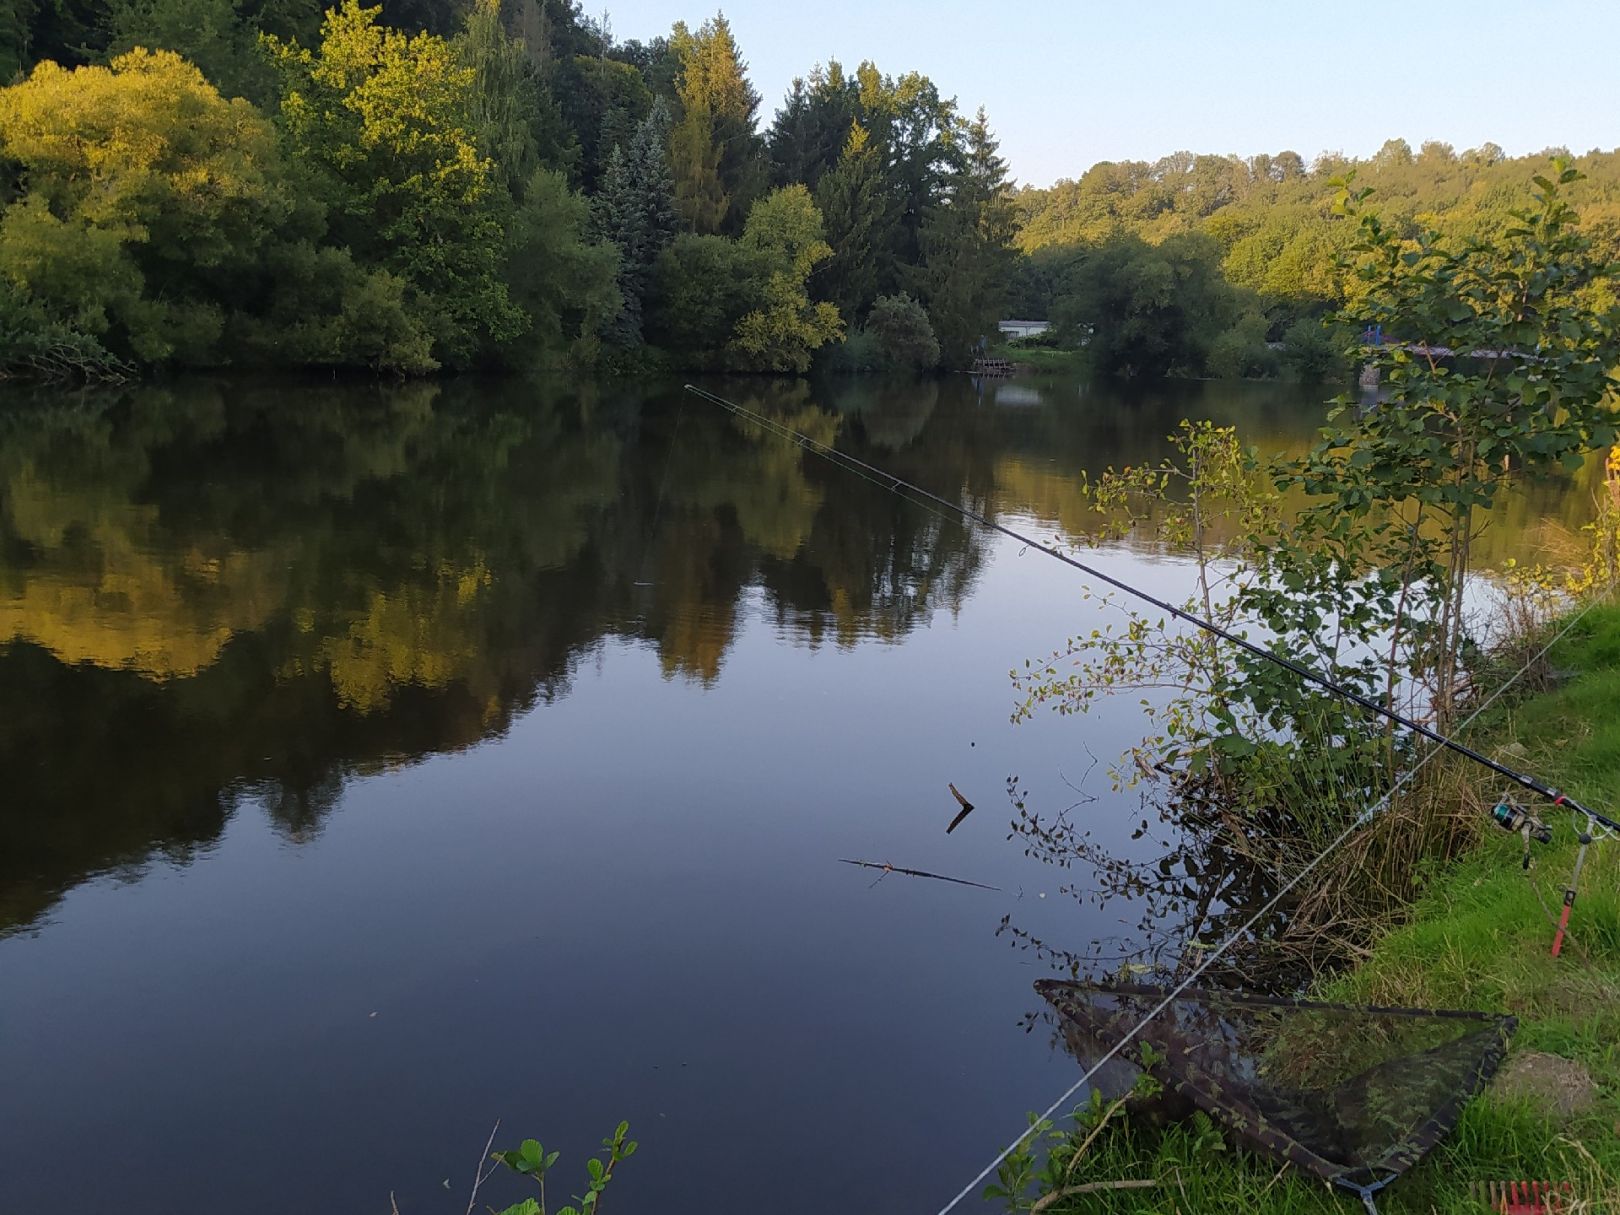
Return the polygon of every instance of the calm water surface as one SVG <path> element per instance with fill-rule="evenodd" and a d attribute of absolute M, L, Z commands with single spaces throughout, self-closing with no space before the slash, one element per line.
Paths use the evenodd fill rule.
<path fill-rule="evenodd" d="M 1086 871 L 1043 866 L 1008 837 L 1010 775 L 1048 813 L 1074 803 L 1101 845 L 1129 854 L 1140 804 L 1109 792 L 1099 768 L 1140 734 L 1135 701 L 1012 727 L 1009 669 L 1102 620 L 1076 574 L 978 529 L 939 519 L 668 388 L 463 382 L 378 389 L 225 381 L 97 395 L 0 396 L 0 1210 L 335 1212 L 461 1212 L 474 1159 L 497 1118 L 499 1147 L 531 1134 L 563 1152 L 563 1178 L 621 1117 L 643 1143 L 608 1197 L 621 1213 L 933 1211 L 1075 1075 L 1072 1061 L 1019 1024 L 1049 963 L 1001 925 L 1104 958 L 1135 940 L 1132 908 L 1090 898 Z M 1077 473 L 1152 457 L 1182 415 L 1236 422 L 1262 447 L 1299 447 L 1321 421 L 1320 392 L 1282 386 L 1186 386 L 1132 394 L 1046 381 L 976 385 L 964 378 L 916 386 L 716 385 L 758 408 L 948 496 L 1049 537 L 1081 524 Z M 1498 551 L 1527 551 L 1585 517 L 1581 478 L 1512 503 L 1491 533 Z M 1146 545 L 1121 545 L 1096 560 L 1163 595 L 1186 587 L 1184 567 Z M 966 877 L 996 891 L 856 869 L 843 857 Z M 950 781 L 979 806 L 953 835 Z M 497 1178 L 483 1193 L 497 1205 L 522 1194 Z"/>

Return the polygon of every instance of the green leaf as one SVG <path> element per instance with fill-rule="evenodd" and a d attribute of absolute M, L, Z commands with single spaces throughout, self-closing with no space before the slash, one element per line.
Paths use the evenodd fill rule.
<path fill-rule="evenodd" d="M 503 1210 L 498 1215 L 542 1215 L 541 1209 L 537 1201 L 532 1198 L 528 1198 Z"/>

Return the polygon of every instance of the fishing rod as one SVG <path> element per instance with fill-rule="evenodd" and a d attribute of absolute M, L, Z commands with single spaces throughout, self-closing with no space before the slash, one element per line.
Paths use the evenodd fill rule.
<path fill-rule="evenodd" d="M 684 390 L 794 441 L 800 446 L 886 486 L 897 494 L 902 490 L 1047 555 L 1107 585 L 1132 596 L 1181 621 L 1240 648 L 1248 654 L 1279 666 L 1304 680 L 1423 737 L 1490 770 L 1514 784 L 1613 831 L 1620 831 L 1620 822 L 1591 809 L 1551 785 L 1490 758 L 1460 742 L 1314 670 L 1190 612 L 963 505 L 940 496 L 770 418 L 689 383 Z"/>

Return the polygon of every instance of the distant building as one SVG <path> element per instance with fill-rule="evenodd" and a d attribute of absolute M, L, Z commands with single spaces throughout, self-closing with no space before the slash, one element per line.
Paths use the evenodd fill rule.
<path fill-rule="evenodd" d="M 1012 339 L 1032 337 L 1046 332 L 1050 327 L 1050 322 L 1042 320 L 1000 320 L 997 328 L 1004 338 Z"/>

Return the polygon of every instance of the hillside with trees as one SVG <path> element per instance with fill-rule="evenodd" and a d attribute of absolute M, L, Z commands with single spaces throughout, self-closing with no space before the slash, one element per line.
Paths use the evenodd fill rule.
<path fill-rule="evenodd" d="M 924 76 L 829 64 L 797 82 L 770 125 L 723 15 L 646 43 L 617 41 L 569 0 L 474 0 L 470 8 L 413 0 L 327 10 L 299 0 L 0 0 L 0 140 L 0 365 L 11 372 L 126 377 L 152 368 L 266 364 L 347 366 L 403 374 L 462 368 L 552 365 L 805 372 L 822 349 L 849 338 L 872 367 L 959 364 L 1001 313 L 1011 255 L 1011 187 L 984 114 L 967 117 Z M 868 332 L 868 316 L 881 299 L 883 323 Z"/>
<path fill-rule="evenodd" d="M 1355 238 L 1354 227 L 1334 212 L 1342 181 L 1373 190 L 1368 203 L 1397 234 L 1410 240 L 1431 226 L 1453 241 L 1496 242 L 1531 198 L 1533 176 L 1547 171 L 1550 157 L 1566 158 L 1586 176 L 1567 192 L 1601 257 L 1620 259 L 1620 155 L 1595 150 L 1577 158 L 1561 147 L 1514 159 L 1492 144 L 1459 153 L 1446 143 L 1426 141 L 1415 154 L 1405 140 L 1391 139 L 1367 161 L 1324 153 L 1309 164 L 1295 151 L 1250 157 L 1175 154 L 1155 162 L 1103 162 L 1076 179 L 1016 193 L 1018 266 L 1009 305 L 1018 316 L 1053 321 L 1052 343 L 1085 345 L 1095 370 L 1118 374 L 1244 376 L 1290 373 L 1313 379 L 1328 372 L 1349 335 L 1324 329 L 1323 318 L 1341 309 L 1354 314 L 1359 284 L 1340 262 Z M 1593 295 L 1594 308 L 1615 304 L 1608 288 Z"/>
<path fill-rule="evenodd" d="M 723 15 L 646 42 L 618 40 L 573 0 L 349 0 L 325 12 L 312 0 L 0 0 L 0 165 L 0 373 L 123 379 L 162 368 L 326 365 L 405 375 L 457 369 L 555 367 L 788 373 L 963 368 L 1006 314 L 1052 321 L 1045 343 L 1074 349 L 1098 374 L 1321 377 L 1339 370 L 1348 335 L 1321 322 L 1356 296 L 1339 260 L 1350 238 L 1332 203 L 1347 174 L 1404 233 L 1432 223 L 1458 239 L 1492 240 L 1548 159 L 1391 140 L 1368 162 L 1284 152 L 1247 158 L 1178 153 L 1155 162 L 1106 162 L 1048 189 L 1015 189 L 984 111 L 968 116 L 925 75 L 827 63 L 798 78 L 769 118 Z M 1620 254 L 1620 159 L 1595 151 L 1575 161 L 1587 177 L 1570 195 L 1606 254 Z"/>

